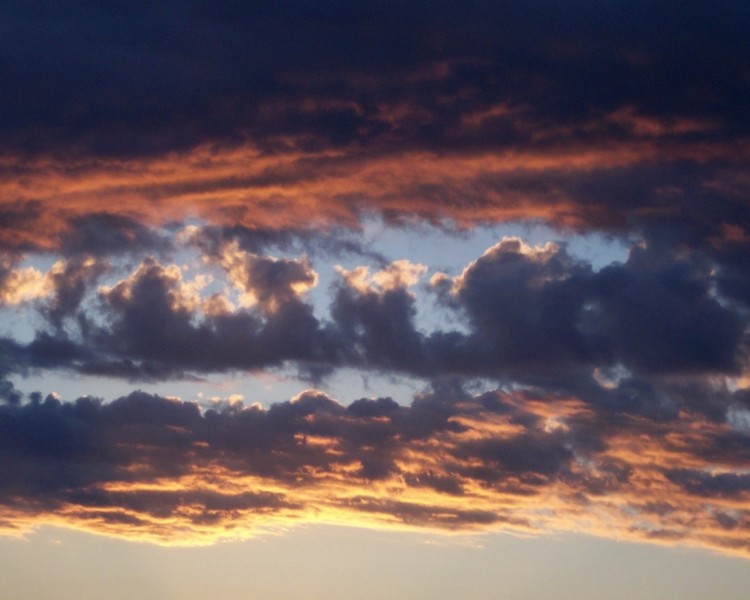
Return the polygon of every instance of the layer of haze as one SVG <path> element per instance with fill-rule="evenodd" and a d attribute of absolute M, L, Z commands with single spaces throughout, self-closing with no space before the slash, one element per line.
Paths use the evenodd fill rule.
<path fill-rule="evenodd" d="M 68 600 L 105 595 L 113 600 L 198 600 L 207 596 L 233 600 L 250 596 L 273 600 L 304 598 L 311 600 L 379 600 L 384 598 L 449 600 L 458 596 L 480 600 L 593 600 L 604 598 L 615 600 L 663 600 L 667 598 L 745 600 L 750 581 L 746 561 L 697 552 L 665 550 L 657 547 L 569 535 L 541 539 L 491 536 L 455 540 L 422 535 L 376 532 L 330 526 L 301 528 L 293 534 L 203 548 L 177 549 L 135 544 L 49 528 L 42 529 L 26 542 L 0 539 L 0 549 L 4 562 L 2 587 L 5 597 L 29 600 Z"/>

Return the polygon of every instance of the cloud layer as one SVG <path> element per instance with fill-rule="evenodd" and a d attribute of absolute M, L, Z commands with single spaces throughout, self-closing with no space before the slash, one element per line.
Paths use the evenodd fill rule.
<path fill-rule="evenodd" d="M 129 241 L 154 242 L 138 225 L 195 216 L 226 225 L 278 229 L 302 229 L 335 223 L 355 226 L 360 215 L 377 213 L 395 221 L 417 218 L 462 225 L 518 219 L 545 219 L 559 225 L 619 231 L 679 221 L 694 236 L 722 239 L 725 224 L 747 228 L 748 137 L 748 10 L 741 2 L 635 2 L 624 5 L 582 1 L 564 9 L 553 3 L 473 2 L 459 9 L 444 2 L 427 12 L 419 2 L 392 6 L 333 2 L 313 8 L 294 2 L 248 7 L 219 2 L 211 9 L 183 3 L 133 6 L 126 17 L 95 6 L 43 7 L 36 12 L 10 2 L 3 9 L 4 34 L 0 51 L 5 61 L 0 138 L 0 246 L 13 249 L 62 247 L 69 251 L 98 243 L 112 249 Z M 110 240 L 95 229 L 99 221 L 113 229 Z"/>
<path fill-rule="evenodd" d="M 257 405 L 222 404 L 202 413 L 196 404 L 136 392 L 106 404 L 86 397 L 67 404 L 54 398 L 1 407 L 3 527 L 11 531 L 42 522 L 62 523 L 98 532 L 165 543 L 203 543 L 222 538 L 242 537 L 304 521 L 335 522 L 382 527 L 439 530 L 506 530 L 530 533 L 571 530 L 666 543 L 687 543 L 747 555 L 750 513 L 747 509 L 750 481 L 739 470 L 748 462 L 747 436 L 686 407 L 672 417 L 650 418 L 613 409 L 601 410 L 577 397 L 547 396 L 542 390 L 469 394 L 454 382 L 445 382 L 419 394 L 408 408 L 386 398 L 356 400 L 346 407 L 315 389 L 266 410 Z"/>
<path fill-rule="evenodd" d="M 85 2 L 67 6 L 6 2 L 0 10 L 0 410 L 0 528 L 13 533 L 48 522 L 164 543 L 199 543 L 311 520 L 438 530 L 578 531 L 665 543 L 685 543 L 748 556 L 750 435 L 748 320 L 750 308 L 750 78 L 750 10 L 743 2 L 476 2 L 463 3 L 299 3 L 134 3 L 124 12 Z M 138 391 L 108 402 L 94 386 L 75 400 L 20 389 L 23 375 L 69 373 L 88 386 L 108 377 L 144 384 L 239 373 L 290 372 L 318 387 L 279 404 L 206 406 Z M 366 242 L 373 221 L 419 244 L 419 231 L 449 231 L 471 238 L 482 227 L 509 223 L 542 224 L 555 232 L 547 244 L 506 236 L 451 271 L 439 254 L 428 260 Z M 425 388 L 407 404 L 388 397 L 332 399 L 321 389 L 345 368 L 376 378 L 411 377 Z M 572 235 L 614 238 L 628 250 L 627 259 L 602 266 L 566 245 Z"/>
<path fill-rule="evenodd" d="M 59 261 L 45 274 L 31 267 L 7 267 L 1 288 L 6 306 L 34 303 L 47 324 L 26 345 L 6 336 L 1 342 L 15 353 L 16 369 L 56 366 L 87 374 L 100 373 L 139 379 L 165 379 L 190 372 L 204 373 L 283 366 L 288 363 L 331 371 L 345 366 L 431 378 L 445 375 L 498 378 L 530 383 L 546 376 L 581 381 L 581 374 L 615 367 L 646 377 L 693 376 L 740 377 L 747 364 L 747 306 L 724 281 L 727 272 L 700 251 L 667 251 L 645 245 L 632 247 L 628 260 L 596 270 L 585 260 L 571 256 L 563 245 L 529 246 L 518 237 L 505 237 L 454 277 L 436 270 L 427 282 L 427 266 L 400 259 L 371 272 L 366 265 L 350 270 L 338 267 L 324 315 L 307 297 L 319 278 L 308 257 L 282 258 L 245 251 L 236 240 L 224 243 L 215 254 L 203 254 L 198 268 L 160 262 L 156 257 L 146 257 L 132 272 L 106 286 L 96 282 L 114 274 L 114 266 L 101 259 Z M 430 329 L 416 307 L 429 299 L 449 320 Z M 192 226 L 188 245 L 194 245 L 198 230 Z"/>

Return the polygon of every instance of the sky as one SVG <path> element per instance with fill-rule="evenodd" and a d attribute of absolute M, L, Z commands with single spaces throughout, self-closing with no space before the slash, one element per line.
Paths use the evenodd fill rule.
<path fill-rule="evenodd" d="M 612 598 L 744 598 L 750 583 L 750 79 L 750 5 L 740 1 L 611 1 L 325 2 L 7 2 L 0 9 L 0 546 L 5 567 L 0 589 L 9 598 L 245 598 L 498 598 L 545 600 Z"/>

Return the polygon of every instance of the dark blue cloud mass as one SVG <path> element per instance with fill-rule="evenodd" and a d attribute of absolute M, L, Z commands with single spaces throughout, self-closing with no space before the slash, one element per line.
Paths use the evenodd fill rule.
<path fill-rule="evenodd" d="M 384 145 L 462 149 L 535 144 L 528 132 L 491 117 L 469 136 L 458 127 L 462 119 L 503 103 L 525 108 L 530 121 L 545 120 L 564 130 L 623 107 L 634 107 L 645 116 L 717 120 L 720 138 L 748 132 L 748 8 L 744 2 L 604 2 L 591 0 L 561 4 L 554 2 L 437 2 L 427 6 L 419 2 L 191 2 L 130 3 L 126 6 L 99 3 L 5 2 L 2 11 L 2 124 L 0 138 L 7 149 L 100 156 L 162 153 L 212 140 L 232 143 L 246 137 L 269 142 L 278 135 L 302 136 L 313 146 Z M 395 127 L 389 111 L 405 105 L 416 118 Z M 613 122 L 607 135 L 627 134 L 628 124 Z"/>

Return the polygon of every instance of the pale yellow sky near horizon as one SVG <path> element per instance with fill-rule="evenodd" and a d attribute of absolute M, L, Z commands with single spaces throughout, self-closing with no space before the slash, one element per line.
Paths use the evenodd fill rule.
<path fill-rule="evenodd" d="M 422 599 L 523 600 L 702 600 L 710 598 L 745 600 L 750 586 L 750 565 L 746 560 L 695 549 L 665 547 L 569 534 L 528 538 L 493 534 L 451 537 L 412 533 L 375 531 L 335 526 L 301 526 L 280 535 L 197 548 L 171 548 L 112 539 L 54 527 L 43 527 L 23 540 L 0 537 L 0 556 L 3 562 L 0 595 L 9 600 L 84 600 L 100 598 L 111 600 L 183 600 L 259 598 L 265 600 L 418 600 Z"/>

